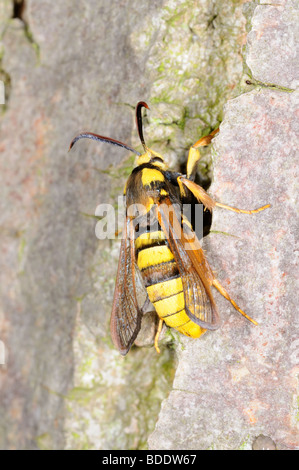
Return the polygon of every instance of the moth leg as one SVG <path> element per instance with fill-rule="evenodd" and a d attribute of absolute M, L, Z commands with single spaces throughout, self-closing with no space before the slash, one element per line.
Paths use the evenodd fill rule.
<path fill-rule="evenodd" d="M 200 152 L 198 148 L 203 146 L 207 146 L 211 141 L 214 136 L 219 130 L 220 129 L 216 129 L 210 134 L 200 139 L 194 144 L 191 146 L 189 151 L 187 163 L 187 178 L 192 181 L 194 181 L 195 177 L 197 164 L 200 158 Z"/>
<path fill-rule="evenodd" d="M 223 204 L 215 201 L 215 205 L 222 208 L 233 211 L 239 213 L 250 214 L 254 214 L 262 211 L 272 206 L 269 204 L 266 205 L 253 210 L 246 210 L 240 209 Z"/>
<path fill-rule="evenodd" d="M 155 336 L 155 340 L 154 342 L 155 348 L 158 354 L 160 354 L 160 350 L 158 346 L 158 342 L 159 338 L 163 325 L 163 320 L 161 319 L 159 319 L 159 322 L 157 331 Z"/>
<path fill-rule="evenodd" d="M 228 300 L 229 300 L 236 310 L 255 325 L 258 325 L 258 323 L 250 317 L 243 311 L 241 309 L 236 303 L 229 295 L 227 291 L 225 289 L 219 282 L 218 280 L 214 278 L 212 284 L 215 288 L 216 287 L 219 292 Z"/>
<path fill-rule="evenodd" d="M 204 206 L 211 211 L 212 211 L 215 206 L 219 207 L 239 213 L 250 214 L 254 214 L 264 210 L 272 206 L 270 204 L 251 210 L 246 210 L 240 209 L 226 205 L 216 201 L 210 196 L 206 192 L 205 190 L 195 183 L 186 178 L 182 176 L 177 177 L 179 183 L 181 194 L 183 190 L 182 187 L 185 185 Z"/>

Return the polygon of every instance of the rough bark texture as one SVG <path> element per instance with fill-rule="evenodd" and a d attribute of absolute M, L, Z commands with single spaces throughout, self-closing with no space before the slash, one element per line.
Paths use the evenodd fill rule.
<path fill-rule="evenodd" d="M 295 33 L 295 2 L 274 2 L 281 5 L 256 7 L 246 55 L 253 90 L 227 103 L 220 134 L 215 142 L 214 181 L 211 191 L 221 201 L 245 208 L 271 202 L 272 209 L 253 217 L 215 211 L 212 230 L 230 234 L 212 233 L 206 243 L 210 260 L 220 279 L 240 305 L 261 324 L 257 329 L 236 316 L 227 302 L 216 296 L 224 321 L 222 329 L 194 342 L 168 333 L 159 358 L 152 348 L 134 348 L 124 360 L 112 346 L 108 329 L 119 245 L 117 241 L 95 239 L 93 214 L 98 203 L 115 203 L 133 164 L 124 151 L 92 142 L 80 142 L 72 153 L 67 153 L 69 142 L 79 130 L 95 131 L 138 146 L 131 108 L 142 98 L 152 107 L 145 128 L 148 144 L 164 154 L 176 169 L 186 158 L 188 146 L 222 121 L 224 103 L 251 87 L 244 83 L 242 48 L 246 41 L 245 13 L 249 18 L 254 6 L 249 2 L 147 0 L 126 2 L 90 0 L 55 2 L 48 0 L 28 0 L 13 20 L 13 1 L 3 0 L 0 5 L 0 79 L 5 82 L 6 102 L 0 120 L 1 210 L 0 215 L 1 267 L 0 344 L 5 346 L 5 364 L 0 366 L 0 447 L 4 449 L 101 449 L 164 448 L 187 449 L 251 447 L 254 437 L 262 433 L 282 448 L 295 447 L 296 395 L 296 364 L 298 348 L 294 335 L 296 304 L 294 238 L 297 221 L 295 210 L 295 138 L 296 74 L 292 43 Z M 200 163 L 202 182 L 207 182 L 211 172 L 207 152 Z M 283 56 L 271 51 L 271 34 L 277 50 L 284 46 Z M 148 344 L 148 337 L 138 343 Z M 112 164 L 113 170 L 103 174 Z"/>
<path fill-rule="evenodd" d="M 232 206 L 245 209 L 255 208 L 270 203 L 272 208 L 255 215 L 240 215 L 219 209 L 214 212 L 212 231 L 205 241 L 208 257 L 219 279 L 239 305 L 260 324 L 257 328 L 245 321 L 220 294 L 215 294 L 224 322 L 221 330 L 206 334 L 200 341 L 184 340 L 174 381 L 173 390 L 164 402 L 155 431 L 149 439 L 150 449 L 251 449 L 255 437 L 261 434 L 273 440 L 279 449 L 294 449 L 298 444 L 298 290 L 298 274 L 296 241 L 298 230 L 298 175 L 295 162 L 299 132 L 298 119 L 298 94 L 278 87 L 294 86 L 299 68 L 295 74 L 292 48 L 288 49 L 290 55 L 279 56 L 272 53 L 272 43 L 291 42 L 295 27 L 289 22 L 287 27 L 290 37 L 285 37 L 285 18 L 296 15 L 291 1 L 283 7 L 261 6 L 256 8 L 252 22 L 255 30 L 249 34 L 248 57 L 253 77 L 273 83 L 278 67 L 285 72 L 276 86 L 268 88 L 262 84 L 253 90 L 227 103 L 219 135 L 215 140 L 214 181 L 210 190 L 216 199 Z M 253 448 L 262 448 L 264 440 L 259 438 Z M 270 34 L 266 42 L 261 40 L 265 30 Z"/>

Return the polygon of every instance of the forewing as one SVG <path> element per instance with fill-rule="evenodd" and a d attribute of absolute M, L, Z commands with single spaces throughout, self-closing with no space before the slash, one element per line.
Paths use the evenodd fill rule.
<path fill-rule="evenodd" d="M 134 228 L 132 222 L 127 218 L 125 224 L 123 236 L 121 244 L 118 268 L 114 296 L 110 325 L 112 338 L 115 345 L 119 350 L 122 355 L 126 355 L 136 338 L 141 326 L 142 309 L 138 305 L 136 293 L 135 276 L 135 255 Z"/>
<path fill-rule="evenodd" d="M 171 250 L 176 261 L 183 285 L 186 313 L 192 321 L 203 328 L 212 330 L 217 329 L 220 325 L 220 320 L 216 305 L 213 298 L 210 285 L 213 278 L 213 274 L 206 260 L 202 249 L 194 231 L 185 224 L 183 229 L 181 221 L 181 214 L 174 207 L 169 199 L 165 199 L 158 207 L 158 219 L 162 229 L 166 236 Z"/>

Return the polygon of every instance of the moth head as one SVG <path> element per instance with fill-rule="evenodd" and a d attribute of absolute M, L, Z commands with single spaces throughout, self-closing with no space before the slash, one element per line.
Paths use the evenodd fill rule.
<path fill-rule="evenodd" d="M 107 137 L 89 132 L 85 132 L 78 135 L 73 139 L 70 145 L 69 150 L 74 146 L 77 141 L 83 138 L 86 138 L 107 143 L 124 148 L 134 153 L 138 156 L 137 165 L 140 165 L 146 163 L 151 163 L 161 169 L 165 169 L 165 165 L 163 157 L 159 154 L 146 146 L 143 135 L 142 120 L 142 115 L 141 111 L 142 107 L 149 109 L 148 105 L 142 101 L 137 104 L 136 109 L 136 123 L 139 137 L 144 149 L 144 153 L 142 154 L 128 145 L 120 141 Z"/>

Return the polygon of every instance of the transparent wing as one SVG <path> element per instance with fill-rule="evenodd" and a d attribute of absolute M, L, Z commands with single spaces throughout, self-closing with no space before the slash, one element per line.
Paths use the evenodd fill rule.
<path fill-rule="evenodd" d="M 181 215 L 174 207 L 169 199 L 164 199 L 162 204 L 158 205 L 158 212 L 157 216 L 162 229 L 165 234 L 171 250 L 176 261 L 183 285 L 186 313 L 193 322 L 199 325 L 203 328 L 212 330 L 217 329 L 220 325 L 220 320 L 217 308 L 211 292 L 211 285 L 214 276 L 205 258 L 203 251 L 194 231 L 187 225 L 181 223 Z"/>
<path fill-rule="evenodd" d="M 134 231 L 132 222 L 127 218 L 125 224 L 123 236 L 121 244 L 119 261 L 115 288 L 112 312 L 110 325 L 112 338 L 115 345 L 119 350 L 122 355 L 126 355 L 136 338 L 141 326 L 142 309 L 138 305 L 136 293 L 135 274 L 135 254 Z"/>

